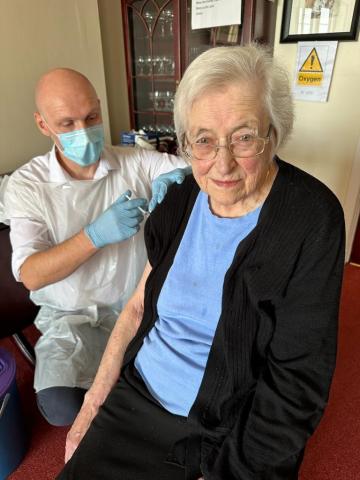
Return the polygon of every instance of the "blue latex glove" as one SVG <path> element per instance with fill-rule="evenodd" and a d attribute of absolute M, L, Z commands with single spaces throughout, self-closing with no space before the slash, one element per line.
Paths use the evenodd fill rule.
<path fill-rule="evenodd" d="M 169 186 L 174 183 L 181 184 L 187 175 L 193 172 L 191 166 L 183 168 L 177 168 L 167 173 L 162 174 L 157 177 L 152 183 L 152 196 L 151 200 L 149 204 L 149 212 L 152 212 L 158 204 L 162 202 L 167 192 Z"/>
<path fill-rule="evenodd" d="M 147 201 L 141 198 L 130 200 L 126 198 L 131 196 L 130 189 L 123 194 L 106 210 L 90 224 L 85 227 L 85 232 L 93 244 L 97 248 L 101 248 L 109 244 L 120 242 L 129 238 L 136 234 L 140 228 L 140 224 L 144 218 L 143 212 L 139 209 L 147 210 Z"/>

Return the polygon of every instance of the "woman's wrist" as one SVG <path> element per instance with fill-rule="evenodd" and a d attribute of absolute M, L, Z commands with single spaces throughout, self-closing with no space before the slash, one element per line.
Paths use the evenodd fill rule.
<path fill-rule="evenodd" d="M 112 387 L 108 384 L 104 383 L 98 384 L 96 386 L 95 382 L 90 389 L 86 393 L 84 397 L 84 403 L 91 407 L 97 411 L 104 402 L 110 392 Z"/>

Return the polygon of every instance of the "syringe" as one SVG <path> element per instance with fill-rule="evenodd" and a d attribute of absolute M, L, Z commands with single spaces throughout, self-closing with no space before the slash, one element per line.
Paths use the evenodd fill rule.
<path fill-rule="evenodd" d="M 146 211 L 140 207 L 136 207 L 141 211 L 142 214 L 143 212 L 144 217 L 146 217 L 151 214 L 147 211 Z M 129 200 L 131 200 L 131 197 L 129 195 L 125 195 L 125 197 Z"/>

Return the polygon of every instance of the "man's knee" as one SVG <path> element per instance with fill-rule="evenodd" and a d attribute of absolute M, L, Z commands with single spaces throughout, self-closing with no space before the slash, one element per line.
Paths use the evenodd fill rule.
<path fill-rule="evenodd" d="M 81 407 L 86 391 L 85 389 L 74 387 L 51 387 L 37 392 L 37 402 L 39 410 L 44 417 L 51 425 L 58 426 L 64 426 L 71 425 L 76 417 Z"/>

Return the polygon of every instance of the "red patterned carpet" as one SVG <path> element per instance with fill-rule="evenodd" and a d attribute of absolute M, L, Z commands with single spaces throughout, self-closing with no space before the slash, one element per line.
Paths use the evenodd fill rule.
<path fill-rule="evenodd" d="M 300 480 L 360 480 L 360 474 L 360 309 L 360 268 L 348 264 L 345 269 L 344 285 L 341 304 L 338 361 L 328 407 L 319 427 L 309 442 L 301 470 Z M 32 388 L 32 369 L 18 351 L 10 339 L 0 340 L 0 346 L 8 349 L 15 355 L 18 367 L 17 380 L 30 439 L 29 449 L 20 467 L 7 480 L 53 480 L 61 468 L 63 459 L 64 447 L 67 428 L 58 428 L 49 426 L 38 413 Z M 29 327 L 26 332 L 28 338 L 36 339 L 35 327 Z"/>
<path fill-rule="evenodd" d="M 360 337 L 360 268 L 346 264 L 340 311 L 340 322 L 337 366 L 332 386 L 328 408 L 317 430 L 309 441 L 301 471 L 300 480 L 360 480 Z"/>

